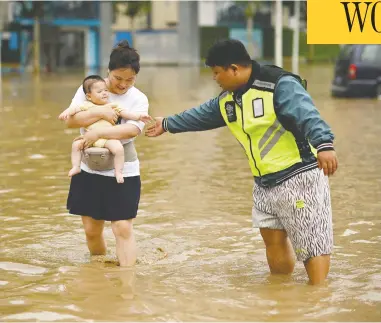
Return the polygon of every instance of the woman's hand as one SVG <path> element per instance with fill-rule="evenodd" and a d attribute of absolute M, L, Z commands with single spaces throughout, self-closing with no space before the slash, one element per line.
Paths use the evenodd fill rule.
<path fill-rule="evenodd" d="M 146 124 L 148 124 L 152 122 L 156 122 L 155 121 L 149 114 L 143 113 L 139 115 L 139 121 L 141 121 L 145 123 Z"/>
<path fill-rule="evenodd" d="M 109 122 L 114 125 L 117 121 L 119 117 L 119 113 L 109 105 L 107 106 L 99 108 L 101 109 L 101 113 L 102 119 L 103 119 Z"/>

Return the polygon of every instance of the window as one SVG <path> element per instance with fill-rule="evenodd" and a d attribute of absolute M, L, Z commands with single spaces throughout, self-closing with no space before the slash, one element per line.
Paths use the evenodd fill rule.
<path fill-rule="evenodd" d="M 380 59 L 381 51 L 381 45 L 365 45 L 361 54 L 360 59 L 361 62 L 367 62 L 372 63 L 381 62 L 381 57 Z"/>
<path fill-rule="evenodd" d="M 342 60 L 349 60 L 353 50 L 353 45 L 344 45 L 341 50 L 339 55 L 339 59 Z"/>
<path fill-rule="evenodd" d="M 376 58 L 376 62 L 379 66 L 380 68 L 381 66 L 381 45 L 378 45 L 378 52 Z"/>

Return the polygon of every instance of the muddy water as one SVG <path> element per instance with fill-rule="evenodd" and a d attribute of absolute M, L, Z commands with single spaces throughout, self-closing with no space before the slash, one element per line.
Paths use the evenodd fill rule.
<path fill-rule="evenodd" d="M 42 76 L 39 80 L 29 76 L 6 75 L 3 79 L 3 100 L 0 112 L 0 215 L 1 223 L 0 258 L 0 320 L 5 321 L 82 321 L 86 320 L 123 321 L 379 321 L 381 317 L 381 185 L 380 164 L 381 103 L 370 99 L 334 100 L 329 97 L 329 85 L 332 75 L 332 66 L 302 68 L 302 74 L 309 79 L 309 89 L 322 114 L 332 127 L 336 136 L 336 147 L 340 161 L 340 170 L 331 180 L 334 221 L 335 247 L 328 284 L 319 288 L 307 286 L 303 265 L 299 264 L 290 278 L 269 276 L 263 244 L 258 232 L 251 227 L 252 181 L 244 153 L 226 129 L 191 134 L 167 135 L 152 140 L 142 136 L 137 139 L 142 175 L 142 196 L 139 213 L 135 226 L 139 250 L 139 262 L 134 270 L 119 268 L 113 263 L 115 246 L 110 227 L 105 228 L 109 252 L 108 258 L 90 261 L 79 217 L 68 215 L 65 206 L 69 182 L 66 175 L 70 165 L 70 143 L 78 131 L 66 129 L 56 118 L 69 102 L 85 73 Z M 149 96 L 152 115 L 168 115 L 199 104 L 218 92 L 209 75 L 190 68 L 158 68 L 144 67 L 139 77 L 137 86 Z"/>

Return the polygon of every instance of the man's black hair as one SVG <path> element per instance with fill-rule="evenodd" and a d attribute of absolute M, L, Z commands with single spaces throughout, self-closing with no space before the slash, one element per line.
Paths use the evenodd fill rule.
<path fill-rule="evenodd" d="M 84 79 L 82 84 L 83 90 L 85 94 L 89 93 L 93 84 L 100 81 L 105 82 L 105 81 L 101 76 L 97 75 L 89 75 Z"/>
<path fill-rule="evenodd" d="M 208 51 L 205 64 L 210 67 L 220 66 L 225 68 L 232 64 L 235 64 L 244 66 L 248 66 L 252 64 L 250 56 L 242 42 L 234 39 L 218 40 Z"/>

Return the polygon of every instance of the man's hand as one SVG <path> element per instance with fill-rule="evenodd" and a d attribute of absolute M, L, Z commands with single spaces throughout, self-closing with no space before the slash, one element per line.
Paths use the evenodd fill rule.
<path fill-rule="evenodd" d="M 324 151 L 320 152 L 317 154 L 318 164 L 319 169 L 323 169 L 324 171 L 324 175 L 329 175 L 327 176 L 333 175 L 336 171 L 338 167 L 338 162 L 337 158 L 336 153 L 333 149 L 328 151 Z"/>
<path fill-rule="evenodd" d="M 165 132 L 162 126 L 163 117 L 157 117 L 153 119 L 155 120 L 155 122 L 147 127 L 146 132 L 145 130 L 145 135 L 149 137 L 155 137 L 159 136 Z"/>
<path fill-rule="evenodd" d="M 82 149 L 86 149 L 90 147 L 99 139 L 99 135 L 97 134 L 96 130 L 89 130 L 91 131 L 87 131 L 84 135 L 79 136 L 74 139 L 74 141 L 79 140 L 83 140 L 83 145 Z"/>

